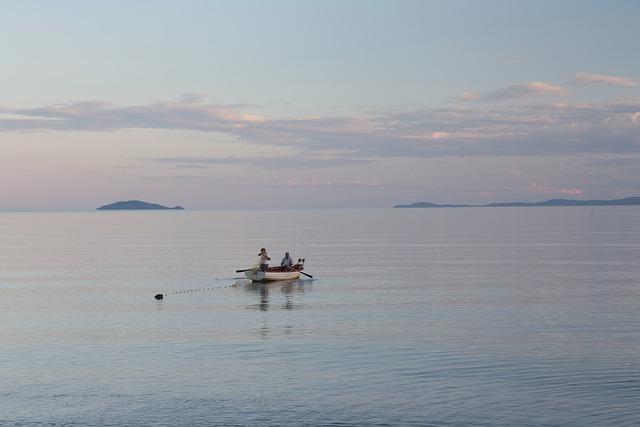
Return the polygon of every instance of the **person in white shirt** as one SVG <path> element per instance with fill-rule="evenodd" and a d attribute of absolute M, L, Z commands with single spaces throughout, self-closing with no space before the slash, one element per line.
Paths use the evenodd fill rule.
<path fill-rule="evenodd" d="M 286 252 L 284 257 L 281 262 L 281 266 L 286 270 L 290 270 L 293 265 L 293 261 L 290 256 L 289 253 L 290 252 Z"/>
<path fill-rule="evenodd" d="M 266 272 L 268 269 L 268 263 L 271 259 L 268 254 L 265 248 L 261 248 L 259 255 L 260 259 L 260 270 Z"/>

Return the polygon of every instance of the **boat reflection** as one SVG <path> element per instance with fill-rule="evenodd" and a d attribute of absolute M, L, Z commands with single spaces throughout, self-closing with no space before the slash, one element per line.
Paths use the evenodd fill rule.
<path fill-rule="evenodd" d="M 253 282 L 246 282 L 240 286 L 253 298 L 258 297 L 257 303 L 248 305 L 247 308 L 259 310 L 265 314 L 271 310 L 278 309 L 289 311 L 299 310 L 304 307 L 302 295 L 309 289 L 310 281 L 295 279 L 297 280 L 261 283 Z M 262 339 L 269 339 L 276 335 L 290 335 L 300 330 L 299 326 L 291 322 L 290 315 L 283 318 L 278 318 L 277 326 L 274 330 L 274 317 L 271 315 L 263 315 L 260 320 L 260 324 L 255 333 Z"/>
<path fill-rule="evenodd" d="M 267 311 L 272 308 L 271 293 L 278 289 L 279 289 L 284 296 L 284 300 L 279 307 L 285 310 L 290 310 L 302 308 L 303 304 L 294 300 L 294 294 L 299 293 L 305 293 L 305 288 L 304 286 L 306 281 L 297 279 L 298 280 L 262 283 L 250 282 L 244 286 L 245 290 L 250 293 L 258 294 L 259 298 L 258 304 L 252 305 L 249 307 L 257 308 L 262 311 Z"/>

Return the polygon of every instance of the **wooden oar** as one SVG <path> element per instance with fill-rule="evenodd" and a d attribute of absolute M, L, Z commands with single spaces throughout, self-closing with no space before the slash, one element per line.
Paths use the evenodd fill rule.
<path fill-rule="evenodd" d="M 249 271 L 256 270 L 253 268 L 247 268 L 249 269 L 244 269 L 236 270 L 236 273 L 239 273 Z"/>
<path fill-rule="evenodd" d="M 302 272 L 304 271 L 300 271 L 298 272 L 310 278 L 313 278 L 313 276 L 309 274 Z"/>

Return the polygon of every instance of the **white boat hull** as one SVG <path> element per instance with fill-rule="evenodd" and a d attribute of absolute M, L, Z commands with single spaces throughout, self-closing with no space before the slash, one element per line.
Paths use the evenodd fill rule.
<path fill-rule="evenodd" d="M 300 275 L 300 272 L 296 270 L 284 271 L 275 271 L 277 272 L 269 271 L 265 272 L 261 271 L 250 270 L 245 272 L 245 276 L 249 279 L 255 282 L 279 281 L 288 280 L 292 280 L 299 279 Z"/>

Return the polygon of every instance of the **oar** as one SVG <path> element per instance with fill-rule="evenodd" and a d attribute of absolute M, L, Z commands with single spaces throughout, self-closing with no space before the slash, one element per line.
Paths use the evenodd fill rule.
<path fill-rule="evenodd" d="M 313 278 L 313 276 L 309 274 L 302 272 L 304 271 L 300 271 L 298 272 L 310 278 Z"/>
<path fill-rule="evenodd" d="M 236 270 L 236 273 L 239 273 L 249 271 L 256 270 L 253 268 L 247 268 L 249 269 L 244 269 Z"/>

